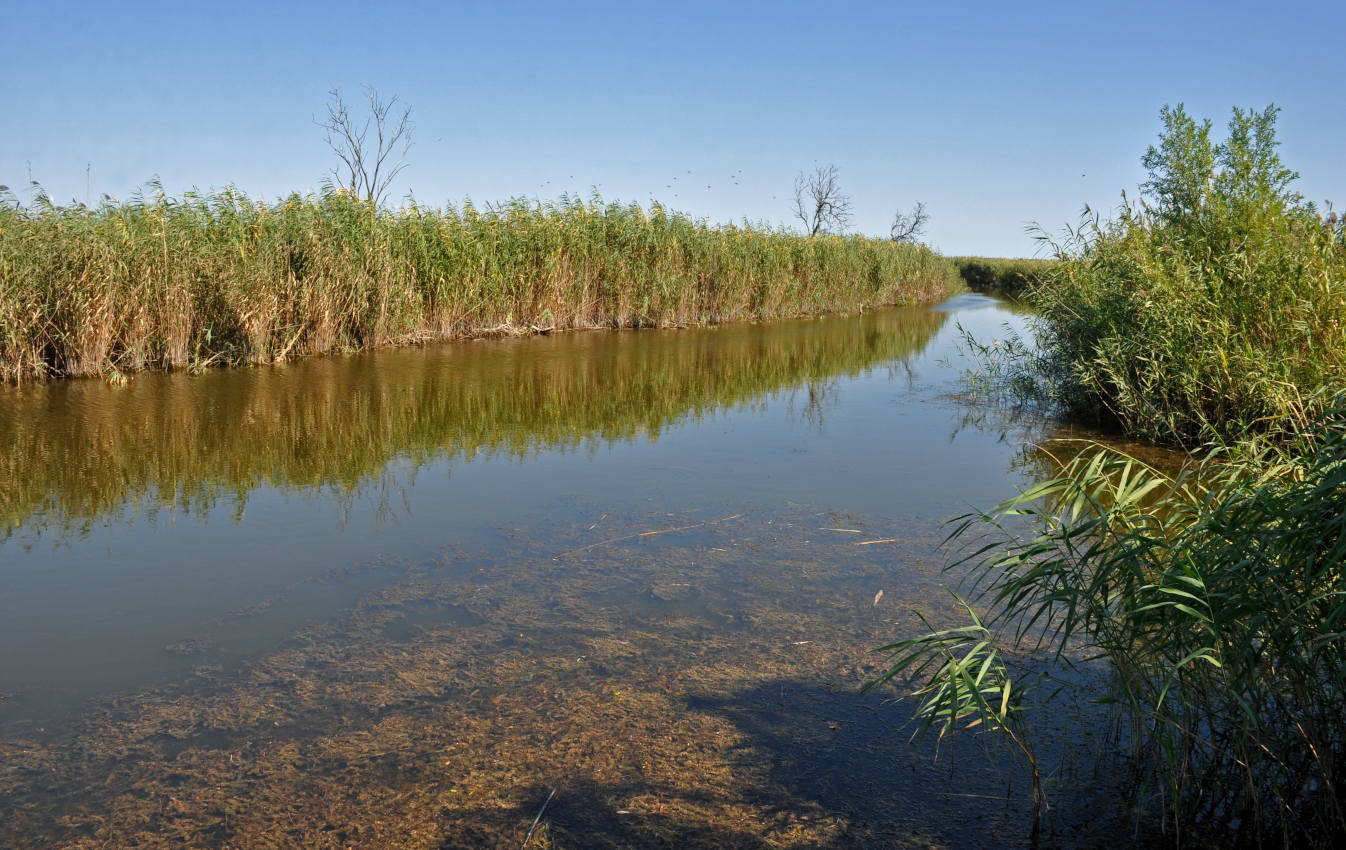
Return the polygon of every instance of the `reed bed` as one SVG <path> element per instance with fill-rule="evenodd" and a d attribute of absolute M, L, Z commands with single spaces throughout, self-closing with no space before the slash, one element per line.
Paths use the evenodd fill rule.
<path fill-rule="evenodd" d="M 951 257 L 962 280 L 971 289 L 978 292 L 990 292 L 1015 297 L 1025 294 L 1053 265 L 1053 260 L 1040 259 L 969 257 Z"/>
<path fill-rule="evenodd" d="M 1346 381 L 1346 220 L 1330 210 L 1325 216 L 1290 187 L 1297 175 L 1283 165 L 1276 153 L 1274 106 L 1260 113 L 1235 110 L 1224 143 L 1210 139 L 1210 121 L 1196 122 L 1179 107 L 1164 110 L 1165 131 L 1143 159 L 1151 174 L 1140 201 L 1125 201 L 1112 222 L 1091 213 L 1061 240 L 1047 239 L 1059 259 L 1028 293 L 1036 312 L 1037 350 L 1018 360 L 1020 385 L 1035 384 L 1074 419 L 1117 426 L 1132 436 L 1196 447 L 1209 440 L 1236 440 L 1250 433 L 1297 433 L 1323 413 Z"/>
<path fill-rule="evenodd" d="M 234 189 L 172 198 L 157 189 L 149 196 L 98 207 L 58 206 L 41 197 L 26 207 L 0 195 L 0 379 L 12 382 L 53 376 L 114 375 L 146 369 L 202 368 L 208 365 L 275 362 L 294 357 L 447 338 L 579 328 L 673 326 L 848 311 L 880 305 L 937 300 L 957 288 L 953 266 L 926 248 L 857 236 L 805 238 L 765 226 L 715 226 L 663 208 L 564 197 L 554 204 L 520 199 L 494 206 L 378 208 L 337 189 L 263 204 Z"/>

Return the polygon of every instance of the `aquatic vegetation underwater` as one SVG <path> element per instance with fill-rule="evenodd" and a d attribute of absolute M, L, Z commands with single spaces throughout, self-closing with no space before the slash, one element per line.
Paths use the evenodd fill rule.
<path fill-rule="evenodd" d="M 996 834 L 1018 815 L 1017 793 L 990 802 L 966 799 L 944 770 L 888 733 L 895 713 L 876 695 L 856 697 L 855 684 L 876 669 L 863 649 L 892 630 L 918 627 L 907 605 L 942 623 L 949 613 L 934 591 L 939 524 L 872 519 L 801 506 L 771 513 L 721 504 L 686 513 L 613 515 L 611 505 L 584 501 L 534 524 L 502 524 L 498 552 L 451 547 L 422 559 L 357 565 L 383 578 L 354 608 L 334 620 L 305 625 L 274 650 L 243 659 L 197 642 L 193 673 L 184 680 L 92 700 L 71 722 L 0 726 L 0 843 L 7 847 L 521 847 L 537 817 L 529 848 L 949 847 L 960 824 Z M 251 623 L 253 609 L 230 615 Z"/>
<path fill-rule="evenodd" d="M 0 380 L 19 381 L 48 376 L 115 375 L 148 368 L 198 368 L 225 363 L 269 363 L 300 355 L 369 348 L 432 339 L 579 328 L 670 326 L 859 310 L 867 307 L 937 300 L 959 287 L 954 267 L 925 247 L 857 236 L 807 238 L 765 226 L 713 226 L 653 203 L 650 208 L 567 197 L 553 203 L 520 199 L 494 206 L 380 208 L 339 189 L 263 204 L 233 189 L 172 199 L 156 188 L 151 195 L 89 209 L 81 205 L 57 206 L 41 195 L 26 207 L 0 194 Z"/>

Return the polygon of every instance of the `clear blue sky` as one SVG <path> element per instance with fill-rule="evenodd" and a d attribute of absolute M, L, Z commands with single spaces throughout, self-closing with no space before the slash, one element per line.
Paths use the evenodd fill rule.
<path fill-rule="evenodd" d="M 701 218 L 787 222 L 794 175 L 816 163 L 837 165 L 862 232 L 885 234 L 894 211 L 922 199 L 933 216 L 928 238 L 945 253 L 1032 255 L 1024 224 L 1034 219 L 1056 231 L 1087 203 L 1108 211 L 1143 178 L 1139 157 L 1156 136 L 1160 106 L 1179 102 L 1223 128 L 1232 106 L 1281 105 L 1282 156 L 1302 177 L 1297 186 L 1310 200 L 1346 202 L 1346 84 L 1346 8 L 1334 0 L 1293 2 L 1276 11 L 1267 2 L 1058 4 L 990 3 L 394 3 L 62 3 L 7 0 L 0 20 L 0 182 L 23 192 L 29 170 L 57 201 L 85 198 L 87 166 L 92 192 L 123 197 L 157 174 L 171 194 L 232 184 L 263 198 L 317 187 L 333 160 L 313 122 L 334 86 L 353 100 L 365 82 L 413 106 L 416 145 L 393 193 L 436 205 L 469 197 L 478 202 L 599 190 L 606 198 L 645 202 L 654 198 Z"/>

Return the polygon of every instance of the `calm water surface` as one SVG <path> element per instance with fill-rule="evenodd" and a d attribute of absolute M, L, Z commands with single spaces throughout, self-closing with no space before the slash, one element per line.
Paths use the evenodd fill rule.
<path fill-rule="evenodd" d="M 551 685 L 612 696 L 626 646 L 652 641 L 626 687 L 654 668 L 701 684 L 670 716 L 727 718 L 778 766 L 784 751 L 761 742 L 762 717 L 734 715 L 729 695 L 799 688 L 851 701 L 861 667 L 846 660 L 903 627 L 897 604 L 933 597 L 942 520 L 1010 496 L 1038 470 L 1022 446 L 1025 433 L 957 400 L 960 326 L 987 340 L 1023 318 L 990 298 L 962 296 L 936 308 L 886 310 L 859 316 L 675 331 L 599 332 L 439 345 L 199 375 L 143 375 L 121 388 L 90 380 L 0 390 L 0 721 L 20 787 L 0 807 L 33 846 L 171 834 L 168 803 L 142 821 L 108 818 L 125 800 L 80 801 L 60 781 L 38 782 L 37 752 L 59 774 L 73 752 L 145 750 L 133 784 L 192 774 L 185 760 L 228 752 L 230 761 L 269 745 L 253 725 L 209 714 L 219 693 L 240 704 L 265 687 L 247 678 L 286 659 L 285 713 L 271 728 L 306 728 L 294 741 L 334 741 L 363 708 L 378 716 L 401 704 L 409 718 L 455 706 L 464 725 L 501 711 L 499 700 L 402 662 L 397 672 L 412 690 L 397 700 L 340 691 L 355 679 L 332 654 L 397 652 L 414 645 L 423 659 L 456 641 L 484 641 L 470 657 L 444 656 L 438 664 L 476 669 L 479 682 L 519 682 L 517 646 L 541 634 L 542 647 L 576 644 L 563 658 L 590 664 L 604 646 L 612 658 Z M 448 846 L 514 842 L 536 808 L 533 784 L 496 775 L 489 783 L 515 821 L 442 802 L 461 792 L 446 778 L 433 825 Z M 744 795 L 744 834 L 847 843 L 836 836 L 889 837 L 921 832 L 897 815 L 865 832 L 820 789 L 792 825 L 766 824 L 753 794 Z M 176 840 L 207 845 L 261 840 L 265 828 L 200 801 Z M 559 808 L 556 834 L 658 844 L 657 819 L 630 833 L 624 814 L 598 824 Z M 333 846 L 359 845 L 359 827 L 330 812 L 309 826 Z M 679 841 L 735 844 L 733 832 L 711 830 L 686 802 Z M 297 706 L 318 686 L 351 700 L 339 718 Z M 794 652 L 769 682 L 749 673 L 775 650 L 752 644 L 765 636 Z M 581 764 L 601 809 L 603 770 L 576 754 L 563 772 L 574 789 Z M 136 727 L 168 704 L 193 707 L 192 724 Z M 349 784 L 351 756 L 306 771 Z M 833 596 L 847 612 L 795 634 Z M 688 646 L 724 656 L 688 672 Z M 548 741 L 594 733 L 578 716 Z M 226 799 L 240 800 L 265 783 L 254 777 Z M 815 641 L 833 654 L 797 660 Z M 622 804 L 639 806 L 639 781 Z M 855 708 L 826 702 L 836 718 Z M 831 832 L 807 832 L 830 816 Z"/>

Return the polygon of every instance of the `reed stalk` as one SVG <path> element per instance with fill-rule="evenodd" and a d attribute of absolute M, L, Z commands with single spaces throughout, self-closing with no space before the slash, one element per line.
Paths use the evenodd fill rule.
<path fill-rule="evenodd" d="M 447 338 L 585 328 L 661 327 L 860 310 L 872 306 L 938 300 L 958 287 L 952 265 L 926 248 L 857 236 L 805 238 L 765 226 L 713 226 L 667 209 L 565 197 L 553 204 L 520 199 L 492 206 L 378 208 L 339 189 L 262 204 L 234 189 L 172 198 L 154 186 L 151 194 L 95 208 L 55 205 L 41 195 L 28 207 L 0 195 L 0 380 L 14 382 L 55 376 L 116 375 L 141 370 L 275 362 L 289 358 Z"/>

